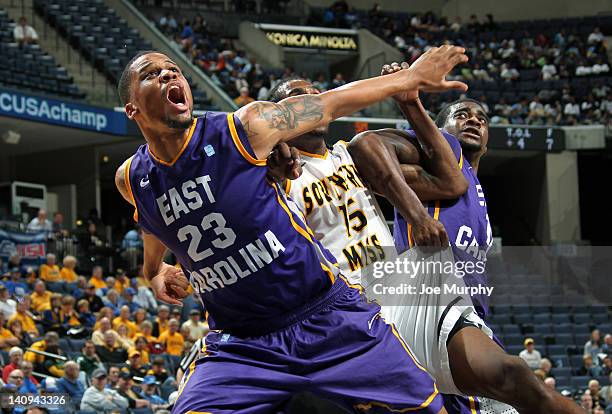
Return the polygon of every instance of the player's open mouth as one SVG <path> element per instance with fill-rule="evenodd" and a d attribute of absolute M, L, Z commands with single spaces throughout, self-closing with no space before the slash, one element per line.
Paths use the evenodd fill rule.
<path fill-rule="evenodd" d="M 479 129 L 474 127 L 466 127 L 461 131 L 462 135 L 479 140 L 481 138 L 481 134 Z"/>
<path fill-rule="evenodd" d="M 167 100 L 176 108 L 181 111 L 187 109 L 187 102 L 185 94 L 182 87 L 178 85 L 174 84 L 167 87 Z"/>

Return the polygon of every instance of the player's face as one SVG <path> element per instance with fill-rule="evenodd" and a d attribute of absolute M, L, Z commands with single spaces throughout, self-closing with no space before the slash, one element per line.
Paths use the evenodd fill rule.
<path fill-rule="evenodd" d="M 297 79 L 286 83 L 282 86 L 282 94 L 285 98 L 295 96 L 307 94 L 320 94 L 321 92 L 309 82 L 305 80 Z M 323 138 L 327 135 L 328 131 L 328 126 L 326 125 L 313 130 L 308 133 L 303 135 L 304 137 L 317 138 Z"/>
<path fill-rule="evenodd" d="M 459 140 L 464 151 L 473 152 L 485 152 L 488 141 L 488 118 L 482 107 L 476 103 L 472 102 L 461 102 L 453 105 L 445 125 L 445 129 Z"/>
<path fill-rule="evenodd" d="M 131 102 L 125 107 L 128 117 L 147 124 L 148 128 L 154 128 L 159 125 L 172 129 L 185 129 L 191 126 L 193 118 L 193 100 L 190 88 L 179 67 L 165 55 L 158 53 L 151 53 L 138 58 L 131 66 Z"/>

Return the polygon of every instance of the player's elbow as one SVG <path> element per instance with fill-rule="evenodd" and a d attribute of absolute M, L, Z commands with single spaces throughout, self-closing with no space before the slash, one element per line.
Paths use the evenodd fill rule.
<path fill-rule="evenodd" d="M 385 149 L 384 144 L 381 139 L 380 135 L 373 131 L 366 131 L 358 134 L 351 140 L 348 146 L 348 151 L 353 159 L 363 160 L 374 154 L 380 154 Z M 359 165 L 357 165 L 358 169 Z"/>
<path fill-rule="evenodd" d="M 454 177 L 448 181 L 448 186 L 446 189 L 445 194 L 447 199 L 454 199 L 462 196 L 468 189 L 469 183 L 465 177 L 461 174 Z"/>

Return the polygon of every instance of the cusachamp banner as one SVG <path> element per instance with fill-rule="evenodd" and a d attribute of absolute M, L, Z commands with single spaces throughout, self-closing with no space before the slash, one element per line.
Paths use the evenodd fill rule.
<path fill-rule="evenodd" d="M 7 116 L 63 126 L 76 128 L 117 135 L 127 135 L 127 119 L 123 113 L 115 112 L 111 107 L 110 109 L 80 104 L 62 100 L 27 94 L 6 89 L 0 89 L 0 116 Z"/>

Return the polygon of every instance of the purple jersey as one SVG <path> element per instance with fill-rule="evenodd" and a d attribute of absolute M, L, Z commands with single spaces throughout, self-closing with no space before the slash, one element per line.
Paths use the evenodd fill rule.
<path fill-rule="evenodd" d="M 138 223 L 144 230 L 157 238 L 174 253 L 207 311 L 211 328 L 241 331 L 254 330 L 308 303 L 328 290 L 338 275 L 333 256 L 321 247 L 303 221 L 295 205 L 284 197 L 278 186 L 266 179 L 267 168 L 265 160 L 257 160 L 239 121 L 233 114 L 207 112 L 204 116 L 195 120 L 183 147 L 172 162 L 165 162 L 157 158 L 146 145 L 142 145 L 128 163 L 126 175 L 135 203 Z"/>
<path fill-rule="evenodd" d="M 477 177 L 468 161 L 463 157 L 460 143 L 457 138 L 443 131 L 443 135 L 453 150 L 462 171 L 469 184 L 468 191 L 456 200 L 444 200 L 426 203 L 426 207 L 433 218 L 442 222 L 446 230 L 452 247 L 456 262 L 466 266 L 464 280 L 467 286 L 486 285 L 487 281 L 484 271 L 484 264 L 486 260 L 486 254 L 492 243 L 492 234 L 487 211 L 485 195 Z M 395 245 L 400 252 L 413 247 L 413 243 L 410 224 L 395 209 L 394 234 Z M 481 317 L 487 314 L 488 298 L 484 296 L 472 296 L 476 310 Z M 408 131 L 411 136 L 417 138 L 413 130 Z M 474 270 L 468 270 L 468 266 Z M 469 262 L 473 264 L 464 265 Z"/>

